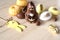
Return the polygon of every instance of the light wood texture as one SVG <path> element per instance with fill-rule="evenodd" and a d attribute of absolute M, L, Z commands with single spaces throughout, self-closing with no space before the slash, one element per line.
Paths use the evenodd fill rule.
<path fill-rule="evenodd" d="M 48 25 L 52 23 L 52 24 L 56 24 L 57 26 L 60 27 L 60 16 L 58 16 L 58 21 L 57 22 L 55 22 L 51 20 L 51 21 L 49 21 L 42 24 L 41 26 L 37 26 L 35 24 L 31 24 L 27 22 L 26 21 L 25 19 L 18 19 L 18 18 L 14 17 L 15 20 L 19 21 L 21 24 L 26 25 L 27 27 L 23 32 L 17 32 L 16 30 L 9 28 L 6 25 L 1 28 L 0 28 L 0 40 L 60 40 L 60 34 L 57 35 L 57 36 L 52 35 L 48 30 Z M 8 19 L 10 16 L 8 15 L 8 8 L 9 8 L 9 6 L 10 6 L 16 3 L 15 2 L 16 0 L 0 0 L 0 17 L 3 17 L 3 18 Z M 42 3 L 47 8 L 51 6 L 56 6 L 56 7 L 59 7 L 58 0 L 32 0 L 32 1 L 34 1 L 34 2 L 37 5 L 37 4 Z M 0 19 L 0 25 L 1 25 L 5 23 L 5 21 L 1 19 Z M 31 1 L 31 0 L 30 0 Z M 23 22 L 22 22 L 23 21 Z"/>

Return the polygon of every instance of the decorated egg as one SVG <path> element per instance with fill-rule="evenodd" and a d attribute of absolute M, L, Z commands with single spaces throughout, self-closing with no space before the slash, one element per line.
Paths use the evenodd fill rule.
<path fill-rule="evenodd" d="M 47 10 L 50 12 L 54 15 L 59 15 L 60 13 L 58 9 L 54 7 L 51 7 Z"/>
<path fill-rule="evenodd" d="M 50 32 L 54 35 L 58 34 L 59 32 L 59 30 L 57 26 L 51 24 L 51 26 L 50 24 L 48 28 L 49 32 Z"/>
<path fill-rule="evenodd" d="M 39 17 L 39 19 L 43 21 L 47 21 L 51 19 L 52 18 L 52 14 L 47 11 L 44 12 L 43 11 Z"/>
<path fill-rule="evenodd" d="M 43 12 L 45 9 L 43 5 L 42 4 L 38 4 L 36 7 L 36 11 L 38 14 L 42 14 L 40 13 Z"/>

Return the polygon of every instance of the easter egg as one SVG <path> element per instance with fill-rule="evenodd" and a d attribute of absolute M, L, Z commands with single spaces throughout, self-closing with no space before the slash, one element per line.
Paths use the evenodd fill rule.
<path fill-rule="evenodd" d="M 27 6 L 27 2 L 28 4 L 27 0 L 17 0 L 16 3 L 16 5 L 23 6 Z"/>
<path fill-rule="evenodd" d="M 20 6 L 15 5 L 11 5 L 13 6 L 10 6 L 9 11 L 9 15 L 12 16 L 16 16 L 19 12 L 20 14 L 21 9 Z"/>
<path fill-rule="evenodd" d="M 47 10 L 50 12 L 54 15 L 59 15 L 60 13 L 58 9 L 54 7 L 51 7 Z"/>
<path fill-rule="evenodd" d="M 36 7 L 36 11 L 38 14 L 42 14 L 40 13 L 43 12 L 45 9 L 43 5 L 42 4 L 38 4 Z"/>
<path fill-rule="evenodd" d="M 54 36 L 55 35 L 59 33 L 59 29 L 54 25 L 50 24 L 52 25 L 49 25 L 48 29 L 50 33 L 51 32 Z"/>
<path fill-rule="evenodd" d="M 43 11 L 39 17 L 39 19 L 43 21 L 47 21 L 51 19 L 52 18 L 52 14 L 47 11 L 44 12 Z"/>

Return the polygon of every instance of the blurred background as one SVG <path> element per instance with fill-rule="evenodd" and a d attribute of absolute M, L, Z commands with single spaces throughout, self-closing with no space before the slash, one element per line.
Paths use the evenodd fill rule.
<path fill-rule="evenodd" d="M 52 23 L 52 24 L 56 24 L 59 28 L 60 26 L 60 16 L 58 16 L 58 21 L 57 22 L 53 22 L 52 20 L 42 24 L 43 25 L 37 26 L 35 24 L 31 24 L 25 21 L 25 19 L 19 19 L 15 17 L 14 16 L 14 20 L 16 20 L 20 22 L 22 24 L 27 26 L 27 27 L 23 32 L 19 32 L 13 29 L 9 28 L 5 25 L 2 27 L 0 27 L 0 40 L 60 40 L 60 34 L 56 35 L 58 36 L 53 36 L 48 30 L 48 25 Z M 8 10 L 10 6 L 15 4 L 16 0 L 0 0 L 0 17 L 4 18 L 5 19 L 11 18 L 10 17 L 8 13 Z M 27 1 L 32 1 L 36 4 L 34 5 L 40 4 L 42 4 L 47 8 L 51 7 L 49 6 L 54 6 L 58 8 L 60 11 L 60 0 L 29 0 Z M 0 25 L 5 24 L 3 23 L 7 22 L 1 19 L 0 20 Z M 22 23 L 22 21 L 23 21 L 23 22 Z"/>

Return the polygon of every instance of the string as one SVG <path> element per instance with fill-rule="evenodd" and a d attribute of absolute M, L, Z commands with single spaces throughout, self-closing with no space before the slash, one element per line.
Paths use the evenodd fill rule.
<path fill-rule="evenodd" d="M 1 19 L 5 20 L 3 21 L 8 21 L 14 19 L 12 17 L 8 19 L 7 20 L 1 17 L 0 18 Z M 7 24 L 5 22 L 4 24 L 0 26 L 1 27 L 2 27 Z"/>

